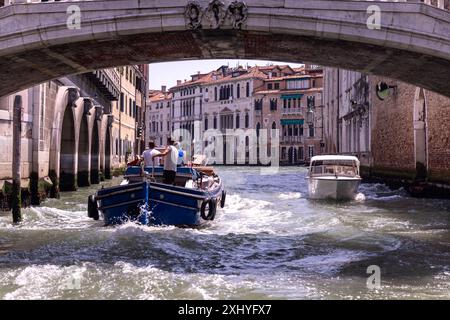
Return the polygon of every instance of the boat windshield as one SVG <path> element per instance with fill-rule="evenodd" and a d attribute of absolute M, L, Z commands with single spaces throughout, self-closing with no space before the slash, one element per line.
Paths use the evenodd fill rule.
<path fill-rule="evenodd" d="M 349 160 L 320 160 L 318 161 L 313 161 L 310 168 L 310 174 L 315 175 L 332 175 L 351 176 L 355 176 L 359 175 L 359 169 L 358 165 L 355 161 Z"/>

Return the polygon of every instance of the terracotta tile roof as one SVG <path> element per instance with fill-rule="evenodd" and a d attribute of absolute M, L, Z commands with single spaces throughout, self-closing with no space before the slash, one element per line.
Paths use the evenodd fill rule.
<path fill-rule="evenodd" d="M 268 76 L 262 72 L 257 68 L 259 67 L 253 67 L 249 69 L 248 69 L 246 73 L 236 77 L 233 77 L 230 73 L 230 75 L 223 77 L 218 78 L 220 79 L 215 80 L 211 80 L 206 83 L 211 84 L 219 84 L 234 81 L 240 81 L 255 78 L 265 79 Z M 236 71 L 238 70 L 233 70 Z M 233 72 L 232 70 L 231 73 Z"/>
<path fill-rule="evenodd" d="M 172 93 L 164 93 L 160 91 L 160 92 L 157 93 L 151 96 L 149 100 L 151 101 L 149 102 L 157 102 L 171 99 L 172 97 Z"/>
<path fill-rule="evenodd" d="M 213 71 L 206 74 L 199 74 L 200 78 L 196 80 L 195 81 L 191 80 L 184 82 L 179 85 L 173 87 L 168 90 L 171 91 L 187 87 L 195 85 L 198 85 L 203 84 L 210 81 L 214 72 L 215 71 Z"/>

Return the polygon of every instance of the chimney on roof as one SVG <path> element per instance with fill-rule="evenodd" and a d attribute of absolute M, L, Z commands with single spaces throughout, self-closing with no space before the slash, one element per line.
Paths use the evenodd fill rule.
<path fill-rule="evenodd" d="M 161 90 L 163 93 L 166 92 L 167 87 L 164 85 L 161 87 Z"/>
<path fill-rule="evenodd" d="M 177 86 L 181 85 L 182 81 L 181 80 L 177 80 Z"/>

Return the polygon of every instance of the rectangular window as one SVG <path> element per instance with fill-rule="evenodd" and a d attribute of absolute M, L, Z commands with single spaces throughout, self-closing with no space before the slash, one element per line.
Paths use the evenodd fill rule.
<path fill-rule="evenodd" d="M 273 88 L 273 84 L 271 83 L 270 83 L 267 85 L 267 89 L 270 90 L 274 89 Z"/>
<path fill-rule="evenodd" d="M 314 146 L 309 146 L 308 148 L 308 152 L 309 158 L 312 158 L 314 155 Z"/>
<path fill-rule="evenodd" d="M 309 87 L 309 83 L 310 83 L 309 79 L 294 79 L 296 80 L 291 80 L 287 81 L 287 88 L 288 90 L 297 89 L 308 89 Z"/>
<path fill-rule="evenodd" d="M 124 112 L 124 93 L 121 93 L 120 98 L 120 111 L 123 112 Z"/>
<path fill-rule="evenodd" d="M 309 137 L 312 138 L 314 137 L 314 126 L 315 125 L 311 124 L 309 126 Z"/>
<path fill-rule="evenodd" d="M 248 81 L 246 84 L 246 97 L 249 97 L 250 95 L 250 84 Z"/>
<path fill-rule="evenodd" d="M 280 88 L 280 83 L 275 83 L 274 86 L 275 90 L 279 90 Z"/>
<path fill-rule="evenodd" d="M 270 102 L 270 110 L 272 111 L 276 111 L 277 109 L 277 99 L 271 99 Z"/>

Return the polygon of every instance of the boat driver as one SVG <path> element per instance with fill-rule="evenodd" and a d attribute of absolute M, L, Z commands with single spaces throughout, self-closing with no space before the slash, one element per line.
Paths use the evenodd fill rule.
<path fill-rule="evenodd" d="M 153 161 L 155 161 L 154 159 L 158 157 L 164 157 L 163 183 L 173 185 L 175 184 L 176 172 L 177 170 L 178 152 L 177 148 L 174 146 L 175 142 L 170 136 L 167 141 L 168 145 L 166 148 L 166 150 L 152 157 Z"/>

